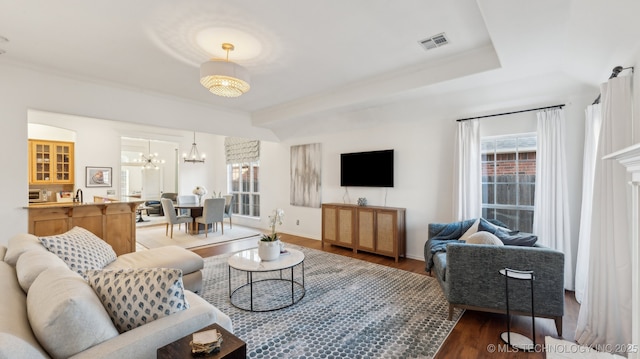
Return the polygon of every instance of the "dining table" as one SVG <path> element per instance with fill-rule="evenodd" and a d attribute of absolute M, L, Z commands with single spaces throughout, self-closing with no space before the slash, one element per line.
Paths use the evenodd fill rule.
<path fill-rule="evenodd" d="M 191 228 L 191 234 L 199 234 L 199 227 L 195 221 L 195 218 L 199 217 L 203 215 L 203 206 L 194 204 L 182 204 L 180 205 L 174 205 L 174 208 L 179 212 L 180 209 L 188 209 L 191 217 L 192 217 Z"/>

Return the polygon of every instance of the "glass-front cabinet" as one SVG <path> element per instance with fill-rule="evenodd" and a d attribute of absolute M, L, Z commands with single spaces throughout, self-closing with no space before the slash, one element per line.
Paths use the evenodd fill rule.
<path fill-rule="evenodd" d="M 74 143 L 70 142 L 49 141 L 39 140 L 29 140 L 29 153 L 30 169 L 29 184 L 73 184 L 74 178 Z"/>

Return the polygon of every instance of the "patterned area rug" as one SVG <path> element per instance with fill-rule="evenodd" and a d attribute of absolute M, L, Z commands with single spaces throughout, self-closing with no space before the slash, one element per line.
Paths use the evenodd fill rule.
<path fill-rule="evenodd" d="M 462 312 L 457 310 L 453 321 L 447 321 L 448 305 L 435 278 L 312 249 L 289 245 L 304 252 L 306 257 L 304 265 L 306 294 L 297 304 L 277 311 L 257 313 L 238 309 L 230 304 L 229 299 L 227 255 L 205 258 L 203 297 L 232 318 L 235 335 L 247 343 L 248 358 L 432 358 L 455 325 Z M 291 293 L 289 289 L 282 294 L 290 298 Z M 296 267 L 294 274 L 297 278 L 299 271 Z"/>

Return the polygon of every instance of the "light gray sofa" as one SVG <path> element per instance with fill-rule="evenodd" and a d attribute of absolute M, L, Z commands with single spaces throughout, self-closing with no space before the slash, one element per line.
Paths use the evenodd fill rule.
<path fill-rule="evenodd" d="M 64 261 L 45 249 L 34 235 L 20 234 L 10 239 L 6 247 L 0 245 L 0 292 L 3 298 L 0 308 L 0 358 L 56 358 L 60 357 L 83 358 L 155 358 L 157 349 L 213 323 L 217 323 L 229 331 L 234 332 L 230 318 L 193 292 L 184 289 L 184 297 L 189 304 L 188 308 L 119 334 L 102 304 L 88 282 L 76 272 L 70 269 Z M 170 256 L 166 250 L 136 252 L 119 257 L 109 265 L 115 270 L 131 266 L 144 267 L 152 262 L 171 265 L 180 262 L 175 258 L 194 259 L 184 249 L 176 247 L 171 251 L 176 255 Z M 194 263 L 183 263 L 178 266 L 194 267 Z"/>
<path fill-rule="evenodd" d="M 537 244 L 533 246 L 468 244 L 458 240 L 474 223 L 475 219 L 452 223 L 429 223 L 429 236 L 424 248 L 427 273 L 434 273 L 449 304 L 449 319 L 451 319 L 454 308 L 458 308 L 506 314 L 505 277 L 498 272 L 502 269 L 531 270 L 535 273 L 534 290 L 534 306 L 535 316 L 554 319 L 558 335 L 562 335 L 562 318 L 564 314 L 564 253 Z M 509 280 L 509 297 L 510 313 L 520 315 L 531 315 L 530 287 L 527 281 Z"/>

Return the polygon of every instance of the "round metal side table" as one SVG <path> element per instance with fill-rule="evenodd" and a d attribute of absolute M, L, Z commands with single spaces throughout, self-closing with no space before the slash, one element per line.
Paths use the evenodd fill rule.
<path fill-rule="evenodd" d="M 526 271 L 504 268 L 498 272 L 505 277 L 505 282 L 507 325 L 507 331 L 501 334 L 501 339 L 509 345 L 520 350 L 527 351 L 532 351 L 536 349 L 535 334 L 534 296 L 533 282 L 535 278 L 533 271 Z M 531 307 L 532 329 L 532 339 L 529 338 L 521 334 L 511 332 L 510 323 L 511 319 L 509 303 L 509 279 L 529 281 L 531 290 Z"/>

